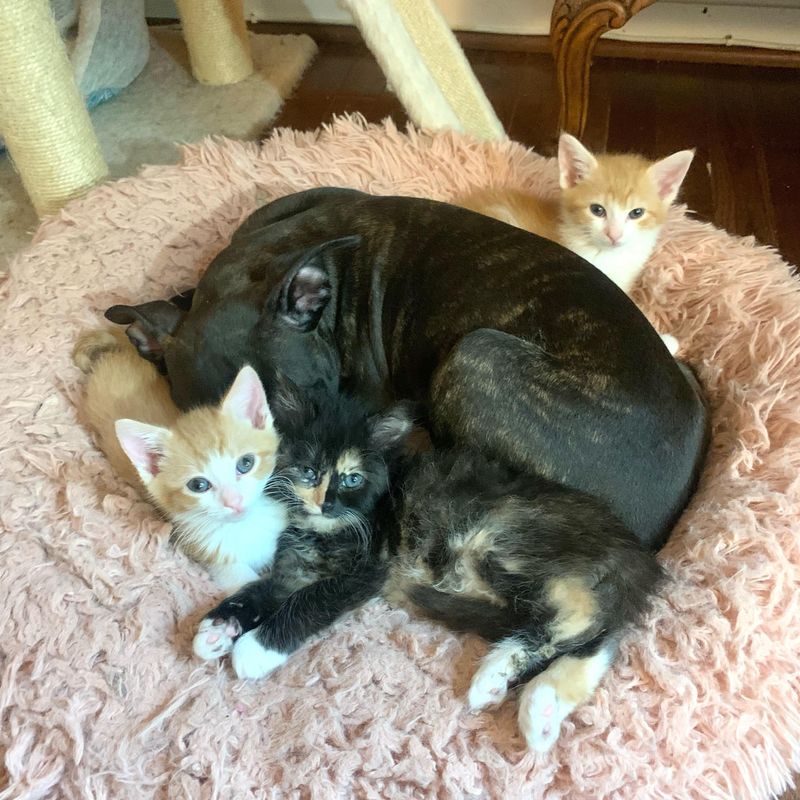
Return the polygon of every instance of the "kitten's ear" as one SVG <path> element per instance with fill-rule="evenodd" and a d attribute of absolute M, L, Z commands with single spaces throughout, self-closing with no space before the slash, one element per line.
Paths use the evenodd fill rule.
<path fill-rule="evenodd" d="M 123 325 L 127 325 L 126 334 L 141 356 L 147 360 L 157 364 L 163 363 L 163 344 L 165 339 L 174 333 L 184 315 L 181 309 L 167 301 L 153 301 L 136 306 L 116 305 L 106 310 L 105 317 L 112 322 Z"/>
<path fill-rule="evenodd" d="M 387 411 L 374 416 L 370 420 L 370 443 L 373 448 L 379 451 L 390 450 L 400 446 L 410 434 L 414 426 L 413 419 L 408 405 L 398 404 Z"/>
<path fill-rule="evenodd" d="M 255 369 L 249 366 L 244 366 L 239 372 L 230 388 L 223 398 L 220 408 L 223 413 L 236 419 L 248 422 L 256 429 L 271 429 L 274 425 L 273 416 L 269 406 L 263 385 Z"/>
<path fill-rule="evenodd" d="M 361 243 L 361 236 L 349 236 L 328 241 L 316 246 L 301 254 L 292 268 L 288 271 L 280 288 L 277 299 L 277 312 L 284 320 L 294 327 L 304 332 L 312 330 L 316 327 L 332 293 L 330 278 L 327 269 L 326 254 L 340 249 L 353 249 Z"/>
<path fill-rule="evenodd" d="M 119 443 L 137 471 L 146 486 L 160 472 L 160 463 L 163 457 L 165 445 L 171 434 L 168 429 L 128 419 L 120 419 L 115 422 L 115 430 Z"/>
<path fill-rule="evenodd" d="M 562 133 L 559 139 L 558 156 L 558 161 L 560 177 L 560 185 L 562 189 L 572 188 L 587 177 L 597 166 L 597 161 L 590 151 L 576 138 L 570 134 Z"/>
<path fill-rule="evenodd" d="M 685 150 L 673 154 L 653 164 L 648 171 L 662 200 L 668 205 L 674 201 L 691 164 L 695 150 Z"/>

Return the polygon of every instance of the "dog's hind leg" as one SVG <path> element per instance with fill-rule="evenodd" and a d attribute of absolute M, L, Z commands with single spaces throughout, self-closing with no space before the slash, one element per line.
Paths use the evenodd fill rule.
<path fill-rule="evenodd" d="M 676 368 L 675 381 L 658 389 L 665 398 L 677 393 L 681 403 L 676 414 L 684 414 L 686 425 L 674 414 L 663 414 L 661 407 L 635 380 L 621 381 L 603 368 L 602 359 L 592 364 L 584 352 L 549 354 L 545 342 L 530 341 L 495 329 L 478 329 L 461 338 L 435 371 L 430 388 L 430 411 L 436 444 L 468 445 L 521 471 L 536 474 L 602 499 L 644 545 L 660 545 L 684 505 L 695 482 L 704 430 L 704 411 L 692 388 Z"/>

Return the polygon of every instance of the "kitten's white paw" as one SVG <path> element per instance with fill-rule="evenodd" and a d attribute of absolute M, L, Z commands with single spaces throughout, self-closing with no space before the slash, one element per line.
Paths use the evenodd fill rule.
<path fill-rule="evenodd" d="M 239 638 L 233 646 L 232 657 L 232 664 L 237 677 L 247 679 L 260 679 L 287 661 L 288 655 L 276 651 L 267 649 L 258 641 L 255 630 L 246 633 Z"/>
<path fill-rule="evenodd" d="M 236 638 L 241 632 L 241 627 L 236 619 L 227 620 L 216 618 L 205 618 L 200 624 L 193 641 L 193 650 L 196 656 L 204 660 L 209 660 L 219 658 L 230 651 Z"/>
<path fill-rule="evenodd" d="M 492 705 L 500 704 L 507 696 L 509 681 L 514 677 L 512 664 L 506 652 L 499 650 L 495 650 L 488 653 L 473 677 L 468 695 L 468 705 L 471 711 L 477 711 Z"/>
<path fill-rule="evenodd" d="M 661 338 L 663 342 L 669 351 L 672 356 L 676 355 L 678 351 L 680 346 L 677 338 L 669 334 L 660 334 Z"/>
<path fill-rule="evenodd" d="M 520 696 L 518 718 L 519 726 L 530 748 L 540 753 L 548 752 L 555 743 L 560 732 L 562 722 L 575 706 L 565 702 L 559 696 L 555 688 L 548 683 L 534 679 L 525 688 Z"/>

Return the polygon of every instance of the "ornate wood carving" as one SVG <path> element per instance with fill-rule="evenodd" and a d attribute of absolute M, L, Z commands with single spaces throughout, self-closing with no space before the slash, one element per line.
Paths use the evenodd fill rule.
<path fill-rule="evenodd" d="M 653 4 L 656 0 L 555 0 L 551 18 L 550 37 L 555 59 L 560 101 L 559 130 L 568 132 L 579 137 L 583 135 L 588 107 L 589 75 L 592 57 L 596 44 L 601 35 L 611 29 L 619 29 L 633 16 L 644 8 Z"/>

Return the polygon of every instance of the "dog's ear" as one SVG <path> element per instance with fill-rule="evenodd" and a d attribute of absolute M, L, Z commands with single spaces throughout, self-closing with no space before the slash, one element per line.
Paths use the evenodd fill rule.
<path fill-rule="evenodd" d="M 287 272 L 279 289 L 277 300 L 277 312 L 283 320 L 304 333 L 310 331 L 316 327 L 332 293 L 331 283 L 326 262 L 326 254 L 343 249 L 354 249 L 361 243 L 361 236 L 348 236 L 328 241 L 314 247 L 293 258 L 293 265 Z"/>
<path fill-rule="evenodd" d="M 105 317 L 112 322 L 123 325 L 127 325 L 126 334 L 143 358 L 159 365 L 163 364 L 163 344 L 166 337 L 173 334 L 185 313 L 168 301 L 153 301 L 137 306 L 115 305 L 106 310 Z"/>
<path fill-rule="evenodd" d="M 194 287 L 183 291 L 169 299 L 169 302 L 183 311 L 188 311 L 191 309 L 193 298 L 195 291 Z"/>

